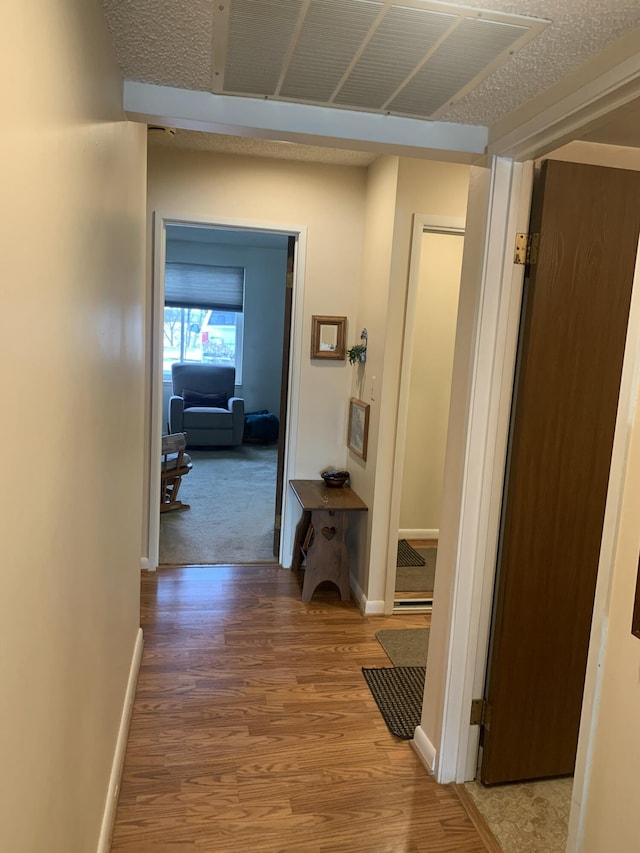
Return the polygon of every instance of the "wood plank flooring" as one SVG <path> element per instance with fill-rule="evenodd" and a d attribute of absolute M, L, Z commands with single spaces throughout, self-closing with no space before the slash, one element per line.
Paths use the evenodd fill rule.
<path fill-rule="evenodd" d="M 142 620 L 145 642 L 111 850 L 124 853 L 181 853 L 186 851 L 321 853 L 423 853 L 479 853 L 488 849 L 451 787 L 434 783 L 408 744 L 389 733 L 362 677 L 361 666 L 391 666 L 374 635 L 379 628 L 428 626 L 430 615 L 412 614 L 390 617 L 363 617 L 352 602 L 341 602 L 334 586 L 320 586 L 310 604 L 300 602 L 301 575 L 272 566 L 196 567 L 142 573 Z"/>

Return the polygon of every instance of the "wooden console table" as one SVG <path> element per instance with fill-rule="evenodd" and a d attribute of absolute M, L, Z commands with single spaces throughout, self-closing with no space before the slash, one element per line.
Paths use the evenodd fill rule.
<path fill-rule="evenodd" d="M 306 556 L 306 564 L 302 595 L 302 601 L 309 602 L 317 585 L 324 581 L 332 581 L 338 588 L 343 602 L 350 599 L 349 575 L 349 554 L 345 539 L 350 513 L 358 511 L 367 511 L 367 506 L 350 487 L 335 488 L 327 487 L 322 480 L 290 480 L 290 486 L 303 510 L 303 514 L 296 529 L 292 567 L 295 571 L 301 568 L 302 559 Z"/>

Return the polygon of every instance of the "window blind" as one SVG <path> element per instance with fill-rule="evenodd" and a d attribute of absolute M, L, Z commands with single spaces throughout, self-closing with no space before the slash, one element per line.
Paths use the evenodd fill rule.
<path fill-rule="evenodd" d="M 225 267 L 179 262 L 167 262 L 165 268 L 165 305 L 169 307 L 193 307 L 224 311 L 243 312 L 244 267 Z"/>

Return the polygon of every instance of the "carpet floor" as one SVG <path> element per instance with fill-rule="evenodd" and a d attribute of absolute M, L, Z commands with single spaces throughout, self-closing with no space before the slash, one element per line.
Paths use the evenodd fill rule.
<path fill-rule="evenodd" d="M 408 628 L 404 629 L 384 629 L 376 632 L 376 638 L 395 667 L 426 667 L 429 638 L 429 628 Z"/>
<path fill-rule="evenodd" d="M 435 574 L 437 551 L 437 547 L 419 547 L 415 549 L 420 556 L 424 558 L 425 562 L 425 566 L 398 566 L 396 573 L 395 591 L 400 592 L 425 591 L 433 591 L 435 580 Z"/>
<path fill-rule="evenodd" d="M 478 782 L 465 782 L 465 786 L 498 842 L 505 853 L 564 853 L 566 847 L 573 778 L 561 778 L 533 782 L 509 784 L 486 787 Z"/>
<path fill-rule="evenodd" d="M 242 445 L 237 447 L 212 450 L 189 450 L 193 465 L 192 471 L 183 479 L 179 496 L 182 501 L 190 505 L 190 510 L 162 514 L 160 522 L 160 564 L 201 564 L 263 562 L 274 562 L 273 547 L 277 453 L 277 445 Z"/>

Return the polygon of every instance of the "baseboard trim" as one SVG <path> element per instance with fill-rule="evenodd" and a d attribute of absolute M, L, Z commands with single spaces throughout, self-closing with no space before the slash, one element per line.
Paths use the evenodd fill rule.
<path fill-rule="evenodd" d="M 384 615 L 385 600 L 376 601 L 368 601 L 356 578 L 350 574 L 350 587 L 353 595 L 359 608 L 364 615 Z"/>
<path fill-rule="evenodd" d="M 100 834 L 98 842 L 97 853 L 109 853 L 110 849 L 122 774 L 128 738 L 129 728 L 139 671 L 142 657 L 143 645 L 143 631 L 139 628 L 136 638 L 127 685 L 108 787 Z"/>
<path fill-rule="evenodd" d="M 400 539 L 423 539 L 427 540 L 432 539 L 439 540 L 439 529 L 401 529 L 397 532 Z"/>
<path fill-rule="evenodd" d="M 145 571 L 149 571 L 150 569 L 149 557 L 141 557 L 140 562 L 140 564 L 141 570 Z"/>
<path fill-rule="evenodd" d="M 415 728 L 414 737 L 410 742 L 411 747 L 413 748 L 421 762 L 425 767 L 430 775 L 434 775 L 435 771 L 436 754 L 436 749 L 427 736 L 421 726 Z"/>

